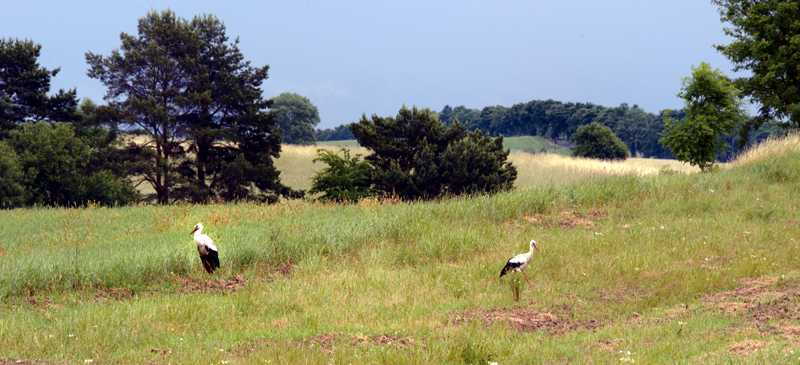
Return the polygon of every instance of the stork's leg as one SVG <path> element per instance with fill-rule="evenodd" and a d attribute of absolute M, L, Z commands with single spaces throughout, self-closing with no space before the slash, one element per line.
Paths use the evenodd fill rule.
<path fill-rule="evenodd" d="M 526 282 L 530 287 L 531 285 L 531 284 L 527 275 L 527 272 L 525 271 L 523 271 L 523 275 Z"/>

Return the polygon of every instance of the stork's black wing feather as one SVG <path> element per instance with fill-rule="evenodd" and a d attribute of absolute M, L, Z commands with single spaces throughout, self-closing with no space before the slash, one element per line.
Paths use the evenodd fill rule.
<path fill-rule="evenodd" d="M 500 277 L 502 277 L 510 271 L 514 269 L 518 268 L 523 264 L 520 262 L 512 262 L 510 259 L 502 269 L 500 273 Z"/>
<path fill-rule="evenodd" d="M 219 262 L 218 252 L 210 249 L 208 250 L 209 254 L 209 260 L 211 265 L 212 271 L 210 272 L 212 272 L 220 267 L 220 260 Z"/>
<path fill-rule="evenodd" d="M 217 251 L 206 248 L 207 253 L 205 255 L 201 255 L 200 258 L 204 268 L 208 273 L 212 273 L 220 267 L 219 257 Z"/>

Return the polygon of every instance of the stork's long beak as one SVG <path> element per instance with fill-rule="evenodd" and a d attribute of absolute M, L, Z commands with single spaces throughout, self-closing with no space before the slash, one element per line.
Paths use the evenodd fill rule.
<path fill-rule="evenodd" d="M 191 235 L 195 234 L 193 233 L 197 231 L 197 227 L 195 227 L 190 234 Z"/>

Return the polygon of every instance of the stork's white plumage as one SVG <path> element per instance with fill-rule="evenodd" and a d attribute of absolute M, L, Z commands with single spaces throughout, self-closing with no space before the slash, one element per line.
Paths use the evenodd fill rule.
<path fill-rule="evenodd" d="M 205 270 L 209 273 L 213 273 L 220 265 L 217 248 L 214 244 L 212 239 L 207 235 L 202 233 L 203 227 L 202 223 L 197 223 L 194 227 L 192 234 L 194 238 L 201 261 Z"/>
<path fill-rule="evenodd" d="M 530 240 L 530 246 L 529 251 L 525 253 L 519 254 L 509 259 L 503 268 L 500 273 L 500 278 L 506 274 L 510 271 L 521 272 L 528 264 L 532 258 L 533 252 L 534 250 L 538 250 L 537 245 L 535 240 Z"/>

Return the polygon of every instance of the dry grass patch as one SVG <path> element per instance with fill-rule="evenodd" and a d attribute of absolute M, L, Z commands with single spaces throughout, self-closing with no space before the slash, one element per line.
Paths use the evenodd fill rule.
<path fill-rule="evenodd" d="M 664 169 L 669 169 L 676 172 L 691 173 L 699 171 L 698 169 L 689 165 L 676 160 L 641 158 L 630 158 L 623 161 L 610 161 L 566 156 L 554 154 L 532 154 L 520 152 L 510 153 L 510 160 L 516 167 L 534 171 L 560 169 L 572 172 L 605 175 L 636 175 L 640 176 L 657 175 Z"/>
<path fill-rule="evenodd" d="M 729 352 L 741 356 L 748 356 L 753 353 L 757 352 L 758 350 L 763 349 L 767 345 L 764 341 L 754 340 L 746 340 L 735 343 L 729 347 Z"/>
<path fill-rule="evenodd" d="M 614 353 L 618 352 L 622 345 L 624 341 L 618 338 L 612 339 L 605 339 L 597 341 L 595 346 L 601 351 Z"/>
<path fill-rule="evenodd" d="M 504 323 L 521 332 L 525 332 L 544 331 L 551 335 L 559 335 L 578 330 L 591 330 L 599 327 L 598 320 L 578 321 L 563 318 L 566 316 L 561 316 L 548 312 L 540 312 L 532 309 L 524 308 L 511 308 L 507 309 L 496 309 L 474 310 L 467 311 L 455 314 L 452 318 L 451 323 L 460 324 L 473 321 L 479 321 L 488 327 L 496 323 Z"/>
<path fill-rule="evenodd" d="M 186 293 L 191 293 L 198 292 L 202 293 L 213 292 L 232 292 L 243 288 L 246 284 L 246 280 L 240 273 L 227 279 L 207 280 L 202 280 L 186 277 L 179 277 L 177 280 L 181 288 L 180 291 Z"/>
<path fill-rule="evenodd" d="M 101 302 L 112 300 L 118 301 L 131 299 L 135 296 L 132 290 L 128 288 L 101 288 L 96 291 L 94 295 L 96 301 Z"/>
<path fill-rule="evenodd" d="M 747 164 L 783 155 L 789 152 L 796 151 L 800 151 L 800 134 L 795 133 L 785 137 L 770 138 L 757 145 L 750 148 L 739 156 L 733 163 L 734 166 Z"/>
<path fill-rule="evenodd" d="M 776 277 L 763 277 L 744 280 L 741 286 L 733 290 L 723 292 L 708 296 L 703 300 L 707 305 L 729 315 L 743 316 L 751 324 L 763 335 L 778 335 L 795 344 L 800 344 L 800 281 L 780 282 Z"/>
<path fill-rule="evenodd" d="M 533 225 L 545 228 L 558 228 L 567 229 L 582 228 L 587 229 L 596 227 L 596 221 L 605 218 L 606 214 L 603 210 L 593 209 L 585 213 L 573 210 L 567 210 L 561 211 L 558 215 L 550 214 L 526 214 L 520 219 L 509 221 L 504 224 L 510 228 L 520 228 L 526 225 Z"/>
<path fill-rule="evenodd" d="M 414 339 L 410 337 L 387 334 L 383 334 L 370 336 L 364 335 L 349 335 L 337 333 L 325 333 L 298 340 L 258 339 L 237 346 L 230 351 L 239 356 L 245 357 L 249 354 L 266 347 L 276 347 L 290 345 L 305 348 L 316 349 L 325 354 L 329 355 L 334 353 L 337 345 L 354 346 L 389 346 L 399 348 L 407 348 L 415 345 Z"/>

